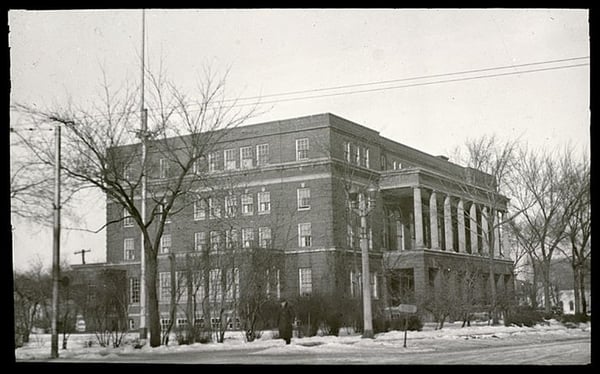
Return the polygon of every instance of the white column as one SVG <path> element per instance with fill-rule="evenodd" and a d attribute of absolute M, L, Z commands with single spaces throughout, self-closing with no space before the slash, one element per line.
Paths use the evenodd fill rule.
<path fill-rule="evenodd" d="M 451 199 L 449 195 L 445 197 L 444 204 L 444 222 L 445 244 L 445 249 L 448 251 L 454 251 L 453 244 L 453 231 L 451 211 Z"/>
<path fill-rule="evenodd" d="M 489 251 L 489 241 L 490 237 L 489 222 L 488 215 L 489 217 L 489 210 L 487 206 L 483 206 L 481 215 L 482 247 L 482 251 L 484 255 L 488 255 Z"/>
<path fill-rule="evenodd" d="M 464 207 L 464 203 L 462 199 L 460 199 L 457 204 L 457 215 L 458 243 L 458 247 L 459 252 L 466 253 L 466 231 L 465 226 Z"/>
<path fill-rule="evenodd" d="M 430 197 L 429 212 L 430 216 L 431 246 L 432 249 L 440 249 L 439 236 L 438 228 L 437 205 L 437 199 L 435 191 L 432 191 Z"/>
<path fill-rule="evenodd" d="M 471 205 L 469 213 L 470 223 L 470 227 L 471 249 L 471 254 L 475 254 L 478 253 L 478 245 L 477 224 L 478 226 L 476 211 L 476 204 L 473 202 Z"/>
<path fill-rule="evenodd" d="M 414 187 L 413 190 L 414 212 L 414 217 L 415 239 L 415 246 L 418 250 L 418 248 L 423 248 L 424 244 L 423 237 L 423 229 L 422 208 L 421 191 L 419 187 Z"/>
<path fill-rule="evenodd" d="M 510 248 L 508 240 L 508 235 L 506 235 L 505 216 L 505 212 L 501 212 L 501 218 L 500 216 L 501 224 L 499 227 L 500 234 L 499 238 L 500 246 L 498 252 L 499 257 L 504 257 L 506 253 L 507 255 Z"/>

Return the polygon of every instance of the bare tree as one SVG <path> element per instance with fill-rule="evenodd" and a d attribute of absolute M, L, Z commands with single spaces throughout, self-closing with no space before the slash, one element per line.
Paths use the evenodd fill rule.
<path fill-rule="evenodd" d="M 67 130 L 63 132 L 63 156 L 61 168 L 67 179 L 99 190 L 132 218 L 143 236 L 146 269 L 145 284 L 148 300 L 150 346 L 160 346 L 160 326 L 158 300 L 156 292 L 157 274 L 157 256 L 167 216 L 177 213 L 173 208 L 178 201 L 186 202 L 185 196 L 206 179 L 206 158 L 214 144 L 225 136 L 229 130 L 245 122 L 256 112 L 255 107 L 246 110 L 225 98 L 225 78 L 219 79 L 206 68 L 194 95 L 189 95 L 167 80 L 163 70 L 156 74 L 146 70 L 146 75 L 150 83 L 147 95 L 148 114 L 147 131 L 139 132 L 141 120 L 138 110 L 139 106 L 137 90 L 127 86 L 113 90 L 104 78 L 102 96 L 88 108 L 72 104 L 43 110 L 32 104 L 15 104 L 12 108 L 24 118 L 31 127 L 40 129 L 49 124 L 58 124 Z M 54 165 L 54 152 L 49 139 L 39 131 L 36 136 L 26 139 L 27 149 L 46 165 Z M 148 215 L 142 216 L 140 204 L 136 202 L 144 177 L 148 177 Z M 141 158 L 142 147 L 137 136 L 147 144 L 147 157 Z M 123 216 L 110 220 L 107 224 L 122 221 Z M 183 209 L 186 204 L 180 204 L 177 209 Z"/>

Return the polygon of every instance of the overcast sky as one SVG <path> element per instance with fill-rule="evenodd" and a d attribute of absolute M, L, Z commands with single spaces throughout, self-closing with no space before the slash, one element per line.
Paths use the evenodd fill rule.
<path fill-rule="evenodd" d="M 508 138 L 519 138 L 533 147 L 556 148 L 570 141 L 583 149 L 590 144 L 590 125 L 589 66 L 573 66 L 589 64 L 589 28 L 588 11 L 584 9 L 426 9 L 299 9 L 146 10 L 146 42 L 147 62 L 152 68 L 161 61 L 177 84 L 192 85 L 200 68 L 209 64 L 221 73 L 230 67 L 226 90 L 234 97 L 266 96 L 294 91 L 314 90 L 308 93 L 270 98 L 265 115 L 253 119 L 251 123 L 329 112 L 379 131 L 384 136 L 434 155 L 446 154 L 469 138 L 491 133 Z M 111 81 L 139 80 L 142 10 L 9 11 L 12 101 L 48 105 L 61 102 L 70 97 L 85 100 L 97 92 L 103 68 Z M 14 267 L 25 268 L 31 259 L 38 257 L 47 264 L 51 264 L 52 230 L 35 228 L 20 222 L 13 233 Z M 86 262 L 105 261 L 105 230 L 95 235 L 66 231 L 62 233 L 61 251 L 70 263 L 80 263 L 81 259 L 72 253 L 82 248 L 93 249 L 86 256 Z M 90 229 L 100 228 L 105 217 L 103 198 L 87 199 L 85 207 L 87 222 L 78 223 Z M 328 88 L 359 84 L 353 88 L 324 91 Z M 284 101 L 314 95 L 319 98 Z M 472 70 L 481 70 L 466 74 L 448 74 Z M 405 79 L 437 75 L 413 80 Z"/>

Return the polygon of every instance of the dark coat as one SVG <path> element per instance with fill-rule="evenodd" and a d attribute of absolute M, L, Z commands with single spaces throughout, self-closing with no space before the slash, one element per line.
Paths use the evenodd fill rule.
<path fill-rule="evenodd" d="M 292 329 L 293 317 L 291 309 L 287 303 L 286 305 L 281 307 L 279 313 L 278 319 L 279 337 L 283 339 L 291 339 L 292 335 Z"/>

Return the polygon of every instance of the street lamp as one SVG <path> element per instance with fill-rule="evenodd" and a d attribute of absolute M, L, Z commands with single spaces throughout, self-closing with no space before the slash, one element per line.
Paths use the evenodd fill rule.
<path fill-rule="evenodd" d="M 368 248 L 367 225 L 367 215 L 374 209 L 375 203 L 375 196 L 378 189 L 371 184 L 367 189 L 367 199 L 364 198 L 364 194 L 360 193 L 357 188 L 353 186 L 348 193 L 352 209 L 360 218 L 360 240 L 362 271 L 362 285 L 363 307 L 363 338 L 374 338 L 372 323 L 371 295 L 369 257 Z"/>

